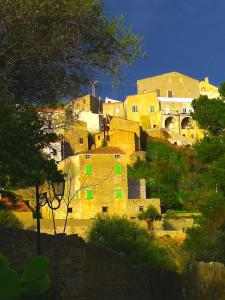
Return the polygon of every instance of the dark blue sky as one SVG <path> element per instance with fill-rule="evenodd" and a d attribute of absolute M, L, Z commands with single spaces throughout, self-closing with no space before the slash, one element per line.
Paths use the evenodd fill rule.
<path fill-rule="evenodd" d="M 111 15 L 123 14 L 128 24 L 133 24 L 133 30 L 137 33 L 143 36 L 143 48 L 148 52 L 148 58 L 144 60 L 140 59 L 129 69 L 126 72 L 126 76 L 121 84 L 113 87 L 109 78 L 102 77 L 98 92 L 103 98 L 107 95 L 115 99 L 123 100 L 127 95 L 136 93 L 136 80 L 168 72 L 175 71 L 183 73 L 197 79 L 202 79 L 208 76 L 211 83 L 219 86 L 222 81 L 225 81 L 225 0 L 105 0 L 106 5 L 110 10 Z"/>

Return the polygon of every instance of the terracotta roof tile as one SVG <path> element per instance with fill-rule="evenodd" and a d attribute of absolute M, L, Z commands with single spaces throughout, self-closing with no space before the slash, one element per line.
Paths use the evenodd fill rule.
<path fill-rule="evenodd" d="M 21 212 L 31 212 L 32 210 L 23 200 L 19 199 L 14 200 L 10 198 L 6 197 L 4 197 L 0 199 L 0 204 L 3 204 L 6 208 L 7 210 L 11 210 Z"/>
<path fill-rule="evenodd" d="M 114 147 L 100 147 L 92 150 L 84 151 L 77 153 L 78 154 L 125 154 L 120 148 Z"/>

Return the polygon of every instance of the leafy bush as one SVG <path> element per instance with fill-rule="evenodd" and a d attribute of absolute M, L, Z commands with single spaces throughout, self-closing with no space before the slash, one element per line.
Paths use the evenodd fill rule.
<path fill-rule="evenodd" d="M 25 267 L 23 272 L 22 272 L 21 276 L 14 270 L 10 268 L 9 263 L 6 257 L 0 255 L 0 294 L 2 300 L 13 300 L 38 299 L 33 297 L 39 296 L 45 294 L 48 290 L 50 286 L 50 280 L 48 274 L 48 262 L 46 257 L 40 256 L 33 257 L 28 263 Z M 37 298 L 40 299 L 40 297 Z"/>
<path fill-rule="evenodd" d="M 2 225 L 6 227 L 10 227 L 23 228 L 23 225 L 13 213 L 5 209 L 0 209 L 0 225 Z"/>
<path fill-rule="evenodd" d="M 184 244 L 184 248 L 188 250 L 193 259 L 197 260 L 210 261 L 219 261 L 225 263 L 225 203 L 225 197 L 219 193 L 215 193 L 210 195 L 205 204 L 200 209 L 202 215 L 196 219 L 196 226 L 192 228 L 187 231 L 187 238 Z"/>
<path fill-rule="evenodd" d="M 138 219 L 141 220 L 155 219 L 159 219 L 161 215 L 159 212 L 154 206 L 150 205 L 149 205 L 147 209 L 143 211 L 138 214 Z"/>
<path fill-rule="evenodd" d="M 116 216 L 111 217 L 107 216 L 99 216 L 95 221 L 93 225 L 88 234 L 88 241 L 95 244 L 104 246 L 112 249 L 117 252 L 125 254 L 128 258 L 131 263 L 135 265 L 147 265 L 156 268 L 175 270 L 175 266 L 174 262 L 171 258 L 168 251 L 159 245 L 152 234 L 134 222 L 130 221 L 124 217 L 123 218 Z"/>

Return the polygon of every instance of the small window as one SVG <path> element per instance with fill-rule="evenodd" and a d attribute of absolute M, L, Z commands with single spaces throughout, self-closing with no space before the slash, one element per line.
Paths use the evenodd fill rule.
<path fill-rule="evenodd" d="M 119 113 L 120 111 L 119 107 L 116 107 L 115 112 L 115 113 Z"/>
<path fill-rule="evenodd" d="M 108 134 L 106 137 L 106 141 L 110 141 L 110 136 Z"/>
<path fill-rule="evenodd" d="M 108 211 L 108 207 L 104 207 L 106 206 L 102 207 L 102 211 L 103 213 L 107 213 Z"/>
<path fill-rule="evenodd" d="M 144 211 L 144 207 L 143 206 L 139 206 L 139 212 L 143 212 Z"/>
<path fill-rule="evenodd" d="M 136 106 L 132 106 L 132 112 L 138 112 L 138 107 Z"/>
<path fill-rule="evenodd" d="M 67 211 L 68 213 L 72 213 L 72 207 L 68 207 Z"/>
<path fill-rule="evenodd" d="M 155 111 L 154 106 L 150 106 L 150 112 L 154 112 Z"/>
<path fill-rule="evenodd" d="M 160 97 L 160 91 L 161 90 L 157 89 L 156 90 L 157 97 Z"/>
<path fill-rule="evenodd" d="M 186 113 L 187 111 L 187 109 L 185 108 L 183 108 L 183 113 Z"/>
<path fill-rule="evenodd" d="M 168 97 L 171 98 L 173 97 L 173 92 L 172 91 L 168 91 Z"/>
<path fill-rule="evenodd" d="M 57 155 L 57 149 L 52 149 L 53 151 L 52 155 L 53 153 L 53 156 L 55 156 Z"/>
<path fill-rule="evenodd" d="M 120 155 L 115 155 L 115 159 L 120 159 Z"/>
<path fill-rule="evenodd" d="M 87 199 L 91 200 L 92 198 L 93 200 L 93 190 L 92 189 L 88 189 L 87 191 L 86 189 L 86 195 Z"/>
<path fill-rule="evenodd" d="M 92 175 L 92 166 L 90 165 L 86 165 L 85 172 L 85 174 L 90 175 Z"/>
<path fill-rule="evenodd" d="M 122 189 L 120 188 L 116 188 L 115 191 L 116 195 L 116 199 L 121 199 L 123 196 Z"/>
<path fill-rule="evenodd" d="M 90 155 L 86 155 L 86 159 L 90 159 Z"/>
<path fill-rule="evenodd" d="M 157 124 L 156 126 L 154 123 L 153 128 L 157 128 Z"/>
<path fill-rule="evenodd" d="M 101 136 L 99 134 L 98 136 L 98 140 L 100 140 Z"/>
<path fill-rule="evenodd" d="M 135 217 L 130 217 L 130 219 L 135 219 Z"/>
<path fill-rule="evenodd" d="M 115 165 L 115 174 L 121 174 L 122 172 L 122 166 L 120 165 Z"/>
<path fill-rule="evenodd" d="M 82 144 L 83 144 L 83 138 L 79 138 L 79 143 Z"/>

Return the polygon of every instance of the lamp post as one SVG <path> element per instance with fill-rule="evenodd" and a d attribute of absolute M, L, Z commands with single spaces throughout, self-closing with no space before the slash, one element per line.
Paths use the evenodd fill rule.
<path fill-rule="evenodd" d="M 37 255 L 41 255 L 41 244 L 40 225 L 40 208 L 46 205 L 47 204 L 51 209 L 55 210 L 59 208 L 61 204 L 61 201 L 63 197 L 65 188 L 65 180 L 63 180 L 56 182 L 52 182 L 52 186 L 54 197 L 53 199 L 48 199 L 47 194 L 47 192 L 43 193 L 39 193 L 39 186 L 40 185 L 36 184 L 36 211 L 37 229 Z M 53 203 L 56 202 L 55 204 Z"/>

